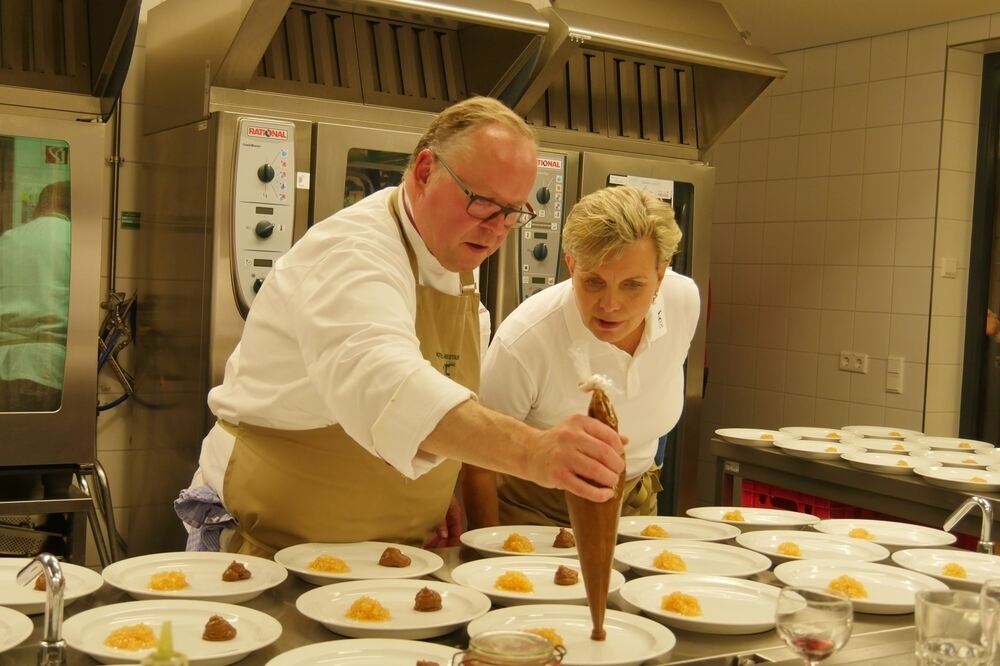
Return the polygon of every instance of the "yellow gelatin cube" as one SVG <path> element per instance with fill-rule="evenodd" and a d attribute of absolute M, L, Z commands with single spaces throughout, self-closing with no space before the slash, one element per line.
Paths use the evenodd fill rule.
<path fill-rule="evenodd" d="M 777 553 L 783 555 L 796 557 L 800 557 L 802 554 L 800 546 L 793 542 L 782 542 L 777 548 Z"/>
<path fill-rule="evenodd" d="M 760 435 L 759 439 L 768 441 L 772 441 L 775 439 L 774 435 L 767 433 Z"/>
<path fill-rule="evenodd" d="M 904 459 L 900 458 L 902 459 L 898 459 L 895 465 L 901 467 L 910 467 L 909 463 Z"/>
<path fill-rule="evenodd" d="M 860 528 L 855 528 L 849 531 L 848 536 L 850 537 L 869 540 L 874 539 L 874 535 L 866 529 L 858 527 Z"/>
<path fill-rule="evenodd" d="M 969 449 L 973 448 L 971 444 L 968 442 L 960 442 L 958 446 L 961 449 Z"/>
<path fill-rule="evenodd" d="M 640 534 L 647 537 L 666 538 L 669 536 L 668 531 L 658 524 L 650 524 L 643 529 Z"/>
<path fill-rule="evenodd" d="M 987 483 L 987 479 L 983 477 L 978 476 L 975 476 L 971 477 L 970 481 L 977 483 Z"/>
<path fill-rule="evenodd" d="M 894 430 L 893 431 L 889 431 L 888 436 L 891 437 L 901 437 L 902 435 L 903 434 L 899 432 Z"/>
<path fill-rule="evenodd" d="M 829 432 L 824 436 L 828 439 L 840 439 L 840 437 L 838 433 L 834 432 Z"/>
<path fill-rule="evenodd" d="M 954 562 L 950 562 L 945 564 L 942 570 L 942 574 L 948 576 L 963 579 L 967 579 L 967 570 L 959 564 Z"/>
<path fill-rule="evenodd" d="M 496 579 L 494 586 L 496 589 L 514 592 L 529 593 L 534 591 L 533 583 L 524 573 L 517 571 L 507 571 Z"/>
<path fill-rule="evenodd" d="M 348 618 L 359 621 L 386 621 L 390 619 L 391 615 L 390 611 L 375 599 L 366 595 L 363 595 L 354 601 L 349 608 L 346 614 Z"/>
<path fill-rule="evenodd" d="M 502 549 L 510 552 L 527 553 L 535 552 L 532 542 L 526 537 L 517 533 L 511 533 L 503 543 Z"/>
<path fill-rule="evenodd" d="M 856 579 L 848 575 L 841 575 L 831 581 L 828 585 L 829 589 L 840 592 L 846 595 L 850 598 L 868 598 L 868 592 L 862 583 Z"/>
<path fill-rule="evenodd" d="M 668 571 L 676 571 L 680 572 L 687 571 L 686 563 L 680 556 L 670 551 L 664 550 L 653 559 L 653 564 L 656 568 Z"/>
<path fill-rule="evenodd" d="M 905 447 L 901 444 L 895 444 L 890 448 L 895 451 L 905 451 Z"/>
<path fill-rule="evenodd" d="M 739 509 L 735 509 L 725 512 L 721 519 L 727 521 L 742 522 L 746 521 L 742 513 Z"/>
<path fill-rule="evenodd" d="M 663 596 L 661 603 L 661 609 L 691 617 L 697 616 L 701 616 L 702 612 L 699 601 L 694 596 L 680 592 L 675 591 L 668 595 Z"/>
<path fill-rule="evenodd" d="M 157 646 L 158 640 L 152 628 L 143 622 L 118 628 L 111 632 L 104 640 L 104 645 L 117 649 L 131 651 L 153 648 Z"/>
<path fill-rule="evenodd" d="M 165 571 L 155 573 L 151 576 L 149 584 L 149 589 L 157 591 L 176 591 L 188 588 L 189 584 L 183 571 Z"/>
<path fill-rule="evenodd" d="M 539 636 L 546 639 L 554 646 L 564 646 L 563 638 L 552 628 L 537 627 L 535 628 L 526 628 L 525 631 Z"/>
<path fill-rule="evenodd" d="M 826 452 L 831 453 L 835 453 L 839 452 L 839 449 L 835 446 L 828 446 L 823 450 Z"/>
<path fill-rule="evenodd" d="M 327 573 L 342 573 L 350 571 L 350 568 L 345 561 L 340 558 L 325 554 L 321 554 L 314 559 L 308 566 L 309 569 Z"/>

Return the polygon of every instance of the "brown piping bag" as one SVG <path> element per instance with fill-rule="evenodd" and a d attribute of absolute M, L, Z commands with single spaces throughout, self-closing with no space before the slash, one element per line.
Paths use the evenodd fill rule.
<path fill-rule="evenodd" d="M 619 520 L 625 476 L 624 469 L 616 484 L 614 497 L 601 503 L 583 499 L 569 492 L 565 493 L 568 506 L 570 521 L 576 539 L 578 554 L 592 620 L 592 640 L 605 641 L 604 621 Z M 581 385 L 581 390 L 592 391 L 588 415 L 599 420 L 618 431 L 618 420 L 606 392 L 610 387 L 610 380 L 597 375 Z"/>

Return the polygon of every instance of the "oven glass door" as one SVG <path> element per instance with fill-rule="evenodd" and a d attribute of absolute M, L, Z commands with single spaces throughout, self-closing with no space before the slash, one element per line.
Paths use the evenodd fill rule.
<path fill-rule="evenodd" d="M 0 135 L 0 412 L 51 412 L 60 409 L 65 374 L 70 282 L 71 231 L 70 212 L 70 165 L 69 144 L 64 140 Z"/>

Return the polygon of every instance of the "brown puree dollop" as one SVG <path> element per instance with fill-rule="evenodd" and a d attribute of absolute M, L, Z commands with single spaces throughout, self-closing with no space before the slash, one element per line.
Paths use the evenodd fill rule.
<path fill-rule="evenodd" d="M 46 579 L 44 574 L 39 574 L 41 575 L 37 576 L 34 582 L 33 589 L 37 591 L 46 591 L 47 589 Z"/>
<path fill-rule="evenodd" d="M 379 560 L 379 565 L 387 567 L 402 568 L 411 565 L 411 558 L 403 553 L 397 547 L 387 547 L 383 552 Z"/>
<path fill-rule="evenodd" d="M 441 610 L 442 606 L 442 598 L 439 593 L 425 586 L 416 594 L 414 607 L 415 611 L 428 612 Z"/>
<path fill-rule="evenodd" d="M 564 565 L 559 565 L 554 574 L 554 584 L 565 586 L 576 584 L 579 580 L 579 575 L 577 571 Z"/>
<path fill-rule="evenodd" d="M 234 560 L 226 569 L 222 574 L 222 580 L 228 582 L 233 582 L 248 579 L 252 577 L 252 573 L 241 563 Z"/>
<path fill-rule="evenodd" d="M 218 615 L 212 615 L 206 624 L 202 636 L 203 640 L 217 642 L 232 640 L 237 634 L 237 629 L 224 618 Z"/>
<path fill-rule="evenodd" d="M 565 528 L 560 528 L 559 532 L 556 536 L 553 543 L 553 547 L 560 548 L 572 548 L 576 546 L 576 541 L 572 531 Z"/>

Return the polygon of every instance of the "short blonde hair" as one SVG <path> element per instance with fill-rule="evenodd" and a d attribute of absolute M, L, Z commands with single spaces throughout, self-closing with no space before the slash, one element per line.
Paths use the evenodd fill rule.
<path fill-rule="evenodd" d="M 670 260 L 676 253 L 683 234 L 676 223 L 673 208 L 641 189 L 629 186 L 615 186 L 599 190 L 585 196 L 570 210 L 563 231 L 563 249 L 584 270 L 594 269 L 611 256 L 622 251 L 627 246 L 644 238 L 650 238 L 654 244 L 658 266 Z"/>
<path fill-rule="evenodd" d="M 474 96 L 450 106 L 436 116 L 418 142 L 410 157 L 407 172 L 411 168 L 420 153 L 425 149 L 447 156 L 456 148 L 460 149 L 470 133 L 482 127 L 490 125 L 498 125 L 509 129 L 537 145 L 537 136 L 522 118 L 497 99 L 480 96 Z"/>

